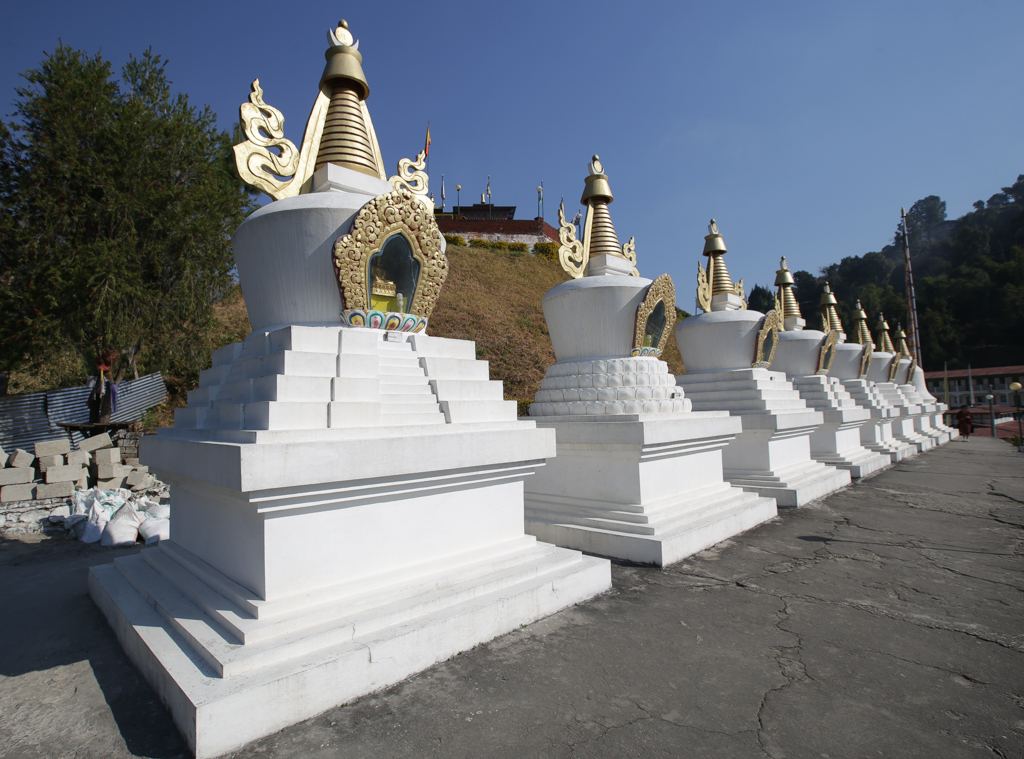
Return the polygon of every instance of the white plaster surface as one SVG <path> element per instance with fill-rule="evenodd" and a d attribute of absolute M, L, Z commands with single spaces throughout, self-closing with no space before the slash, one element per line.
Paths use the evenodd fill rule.
<path fill-rule="evenodd" d="M 669 373 L 667 363 L 652 357 L 632 357 L 589 361 L 560 361 L 548 368 L 530 411 L 531 417 L 546 417 L 579 415 L 676 413 L 690 410 L 690 405 L 676 385 L 674 376 Z"/>
<path fill-rule="evenodd" d="M 824 422 L 810 434 L 811 457 L 821 462 L 848 471 L 854 479 L 859 479 L 891 465 L 890 457 L 863 447 L 861 443 L 861 426 L 872 423 L 870 410 L 859 407 L 837 378 L 814 374 L 809 376 L 794 379 L 793 384 L 809 407 L 822 412 Z"/>
<path fill-rule="evenodd" d="M 755 358 L 757 337 L 765 315 L 751 310 L 727 310 L 699 314 L 689 317 L 676 325 L 675 334 L 687 376 L 708 372 L 717 372 L 750 367 Z"/>
<path fill-rule="evenodd" d="M 556 431 L 558 456 L 526 484 L 526 530 L 540 539 L 600 555 L 665 566 L 776 516 L 775 500 L 746 492 L 723 481 L 722 450 L 741 429 L 740 421 L 721 412 L 649 416 L 635 421 L 616 417 L 591 417 L 586 421 L 539 419 L 538 426 Z"/>
<path fill-rule="evenodd" d="M 892 361 L 897 358 L 895 354 L 889 352 L 877 351 L 873 351 L 872 355 L 871 364 L 866 379 L 877 384 L 887 382 L 891 368 Z"/>
<path fill-rule="evenodd" d="M 824 421 L 822 413 L 810 409 L 783 373 L 762 369 L 736 369 L 731 371 L 688 373 L 676 377 L 696 411 L 725 409 L 742 420 L 742 431 L 723 452 L 724 477 L 732 484 L 776 500 L 779 506 L 799 507 L 850 484 L 850 473 L 821 463 L 811 457 L 809 437 Z"/>
<path fill-rule="evenodd" d="M 598 554 L 665 566 L 775 516 L 775 502 L 729 486 L 722 477 L 722 449 L 741 427 L 725 413 L 695 414 L 665 362 L 653 357 L 631 357 L 637 309 L 651 280 L 607 275 L 585 277 L 556 286 L 544 296 L 545 316 L 558 361 L 549 368 L 529 412 L 541 428 L 556 432 L 558 456 L 526 484 L 526 530 L 544 540 Z"/>
<path fill-rule="evenodd" d="M 893 419 L 900 416 L 900 411 L 889 403 L 873 383 L 865 379 L 851 379 L 843 381 L 843 385 L 858 405 L 871 413 L 871 421 L 861 426 L 861 440 L 863 447 L 889 457 L 892 463 L 917 454 L 917 447 L 895 437 L 893 430 Z"/>
<path fill-rule="evenodd" d="M 859 377 L 862 358 L 865 347 L 859 344 L 845 342 L 837 344 L 835 354 L 829 375 L 842 381 L 855 379 Z"/>
<path fill-rule="evenodd" d="M 825 334 L 815 330 L 788 330 L 778 333 L 779 342 L 770 368 L 774 371 L 784 372 L 789 378 L 812 375 L 816 372 L 821 347 L 825 340 Z"/>
<path fill-rule="evenodd" d="M 90 591 L 127 652 L 169 710 L 197 757 L 216 756 L 350 699 L 388 685 L 449 656 L 610 588 L 609 562 L 538 542 L 524 532 L 523 482 L 555 454 L 555 432 L 516 418 L 516 403 L 503 401 L 501 383 L 491 381 L 471 342 L 321 324 L 255 330 L 243 343 L 219 349 L 174 427 L 141 441 L 141 459 L 170 484 L 175 517 L 169 540 L 149 552 L 90 570 Z"/>
<path fill-rule="evenodd" d="M 544 296 L 542 304 L 556 358 L 560 362 L 628 357 L 632 350 L 636 312 L 652 280 L 641 277 L 609 275 L 583 277 L 565 282 L 549 290 Z"/>

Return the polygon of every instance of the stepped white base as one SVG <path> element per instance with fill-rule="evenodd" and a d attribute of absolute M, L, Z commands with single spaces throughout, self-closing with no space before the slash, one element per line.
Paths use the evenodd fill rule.
<path fill-rule="evenodd" d="M 809 441 L 812 458 L 822 463 L 849 471 L 853 479 L 859 479 L 890 465 L 890 457 L 862 447 L 860 427 L 871 422 L 871 412 L 858 406 L 845 390 L 838 379 L 819 375 L 812 375 L 793 379 L 794 386 L 809 406 L 822 413 L 824 422 L 811 433 Z"/>
<path fill-rule="evenodd" d="M 538 419 L 538 427 L 556 430 L 557 456 L 526 482 L 526 531 L 542 540 L 604 556 L 666 566 L 777 516 L 775 501 L 736 488 L 723 481 L 722 450 L 740 430 L 739 420 L 720 411 L 703 413 L 568 417 Z"/>
<path fill-rule="evenodd" d="M 610 588 L 610 563 L 539 543 L 524 533 L 523 482 L 555 454 L 554 433 L 516 419 L 514 402 L 503 401 L 501 383 L 489 381 L 487 363 L 476 360 L 474 343 L 352 327 L 296 325 L 253 333 L 244 342 L 218 350 L 186 409 L 179 409 L 176 427 L 142 441 L 141 459 L 171 487 L 174 516 L 169 543 L 92 571 L 89 589 L 129 655 L 164 702 L 196 757 L 212 757 L 365 693 L 388 685 L 455 653 Z"/>
<path fill-rule="evenodd" d="M 890 457 L 864 447 L 861 442 L 861 427 L 865 424 L 871 424 L 870 419 L 857 418 L 853 421 L 848 420 L 850 410 L 822 410 L 825 422 L 810 434 L 810 443 L 811 457 L 824 464 L 849 471 L 853 479 L 860 479 L 891 465 Z M 854 412 L 862 412 L 862 409 L 856 408 Z"/>
<path fill-rule="evenodd" d="M 800 507 L 851 483 L 851 473 L 818 462 L 811 457 L 809 437 L 824 421 L 821 411 L 810 409 L 784 374 L 759 368 L 719 372 L 688 373 L 675 378 L 696 410 L 726 409 L 741 420 L 742 430 L 723 452 L 724 478 L 734 485 L 776 499 L 778 507 Z"/>
<path fill-rule="evenodd" d="M 368 582 L 363 588 L 331 588 L 272 610 L 228 578 L 186 552 L 165 546 L 90 569 L 89 593 L 105 615 L 123 648 L 165 705 L 197 759 L 217 756 L 344 702 L 389 685 L 464 650 L 602 592 L 610 586 L 609 562 L 522 538 L 473 557 L 462 567 L 449 560 L 442 571 L 435 564 L 414 578 L 407 576 L 391 586 Z"/>
<path fill-rule="evenodd" d="M 915 415 L 896 417 L 892 419 L 893 437 L 897 440 L 913 447 L 918 454 L 935 447 L 936 441 L 932 438 L 917 431 L 915 421 Z"/>
<path fill-rule="evenodd" d="M 917 453 L 917 447 L 895 438 L 893 431 L 893 419 L 899 415 L 900 411 L 890 405 L 876 388 L 875 384 L 863 379 L 854 378 L 842 380 L 844 386 L 854 399 L 858 406 L 869 411 L 872 416 L 871 421 L 860 428 L 862 445 L 867 449 L 889 457 L 892 464 Z"/>
<path fill-rule="evenodd" d="M 867 449 L 889 457 L 890 463 L 894 464 L 904 459 L 917 455 L 917 447 L 897 439 L 893 436 L 892 419 L 887 416 L 883 418 L 873 418 L 871 422 L 861 427 L 861 443 Z"/>
<path fill-rule="evenodd" d="M 801 507 L 851 483 L 851 472 L 825 465 L 811 457 L 809 436 L 820 424 L 821 414 L 817 412 L 796 411 L 787 413 L 742 416 L 743 431 L 726 449 L 723 460 L 725 478 L 732 484 L 757 493 L 762 496 L 775 498 L 779 507 Z"/>

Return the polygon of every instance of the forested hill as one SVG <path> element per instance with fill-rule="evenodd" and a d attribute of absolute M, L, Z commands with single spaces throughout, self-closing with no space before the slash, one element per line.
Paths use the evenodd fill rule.
<path fill-rule="evenodd" d="M 917 201 L 908 212 L 908 224 L 925 370 L 940 370 L 946 361 L 950 369 L 1024 363 L 1024 175 L 1018 175 L 1016 183 L 973 205 L 975 210 L 955 220 L 946 220 L 946 203 L 935 195 Z M 827 280 L 840 303 L 839 312 L 845 327 L 852 325 L 851 313 L 859 297 L 873 327 L 881 311 L 892 327 L 906 319 L 906 295 L 902 240 L 898 229 L 892 243 L 877 251 L 849 257 L 821 269 L 817 276 L 805 271 L 794 272 L 797 299 L 809 327 L 817 327 L 821 286 Z M 750 297 L 751 308 L 762 310 L 769 306 L 772 287 L 756 286 Z"/>

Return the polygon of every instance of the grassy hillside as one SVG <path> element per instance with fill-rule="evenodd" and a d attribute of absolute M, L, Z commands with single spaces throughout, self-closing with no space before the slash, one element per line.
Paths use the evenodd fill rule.
<path fill-rule="evenodd" d="M 541 305 L 545 292 L 569 278 L 558 264 L 529 254 L 452 246 L 447 249 L 450 271 L 437 305 L 429 321 L 428 331 L 431 335 L 476 341 L 477 357 L 489 361 L 491 378 L 503 381 L 506 399 L 532 400 L 546 369 L 555 359 Z M 237 288 L 216 309 L 220 324 L 220 345 L 239 340 L 249 331 L 243 298 Z M 664 357 L 673 373 L 682 373 L 683 367 L 675 341 L 671 336 Z"/>

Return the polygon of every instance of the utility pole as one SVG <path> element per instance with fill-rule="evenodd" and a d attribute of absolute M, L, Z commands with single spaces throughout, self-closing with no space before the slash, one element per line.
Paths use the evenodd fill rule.
<path fill-rule="evenodd" d="M 905 209 L 901 207 L 901 218 L 903 235 L 903 246 L 905 269 L 906 288 L 908 307 L 907 321 L 910 328 L 910 348 L 912 355 L 916 358 L 918 366 L 923 366 L 920 344 L 920 334 L 917 314 L 916 297 L 913 279 L 907 223 L 907 217 Z"/>

